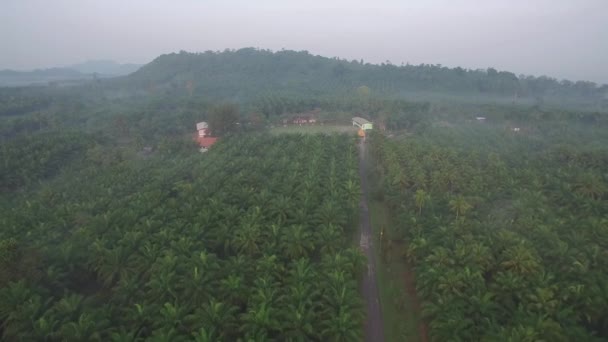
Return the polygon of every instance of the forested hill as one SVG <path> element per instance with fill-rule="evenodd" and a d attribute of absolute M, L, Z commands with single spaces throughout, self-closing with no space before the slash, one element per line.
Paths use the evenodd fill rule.
<path fill-rule="evenodd" d="M 469 97 L 489 99 L 502 99 L 514 102 L 539 104 L 546 103 L 567 103 L 600 106 L 608 102 L 608 86 L 583 81 L 573 82 L 565 80 L 560 81 L 548 77 L 518 76 L 510 72 L 500 71 L 490 68 L 486 70 L 470 70 L 459 68 L 449 68 L 438 65 L 394 65 L 386 62 L 378 65 L 355 60 L 351 61 L 312 55 L 305 51 L 298 52 L 286 50 L 275 52 L 250 48 L 220 52 L 188 53 L 184 51 L 160 56 L 134 73 L 121 80 L 121 83 L 150 91 L 204 95 L 235 100 L 248 100 L 266 91 L 308 97 L 331 94 L 351 93 L 360 86 L 367 86 L 372 93 L 377 95 L 404 98 L 431 96 Z"/>

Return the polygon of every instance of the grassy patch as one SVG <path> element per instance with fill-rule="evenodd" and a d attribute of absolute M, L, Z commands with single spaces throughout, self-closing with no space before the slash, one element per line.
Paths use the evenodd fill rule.
<path fill-rule="evenodd" d="M 290 125 L 286 126 L 280 126 L 269 129 L 272 134 L 293 133 L 311 134 L 324 133 L 355 133 L 358 131 L 357 127 L 346 125 Z"/>
<path fill-rule="evenodd" d="M 384 228 L 386 234 L 391 237 L 392 224 L 389 212 L 383 203 L 371 199 L 369 203 L 377 264 L 377 277 L 381 301 L 385 335 L 386 341 L 420 341 L 418 330 L 418 318 L 415 310 L 414 299 L 410 297 L 406 288 L 405 275 L 407 265 L 403 257 L 405 246 L 402 242 L 392 244 L 385 256 L 383 256 L 380 238 L 380 231 Z"/>

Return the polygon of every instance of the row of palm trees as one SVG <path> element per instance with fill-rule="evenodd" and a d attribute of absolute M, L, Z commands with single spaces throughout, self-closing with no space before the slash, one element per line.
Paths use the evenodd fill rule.
<path fill-rule="evenodd" d="M 592 153 L 583 145 L 571 146 L 569 158 L 590 160 L 589 154 L 597 157 L 586 163 L 564 163 L 556 144 L 544 142 L 538 145 L 538 136 L 523 136 L 513 137 L 491 130 L 462 134 L 443 128 L 437 128 L 424 134 L 403 139 L 389 139 L 380 135 L 371 136 L 373 154 L 377 161 L 375 174 L 398 225 L 392 229 L 391 238 L 406 239 L 408 247 L 403 254 L 414 266 L 418 294 L 423 301 L 423 315 L 428 321 L 432 340 L 542 340 L 559 341 L 582 340 L 590 341 L 608 339 L 608 261 L 607 179 L 604 170 L 608 169 L 606 154 Z M 540 147 L 532 151 L 528 146 L 534 145 Z M 565 133 L 563 139 L 572 139 Z"/>
<path fill-rule="evenodd" d="M 363 311 L 356 283 L 365 257 L 351 246 L 359 194 L 356 148 L 351 136 L 244 135 L 223 139 L 208 154 L 185 157 L 157 157 L 102 164 L 83 161 L 84 169 L 72 168 L 35 191 L 1 203 L 0 262 L 0 317 L 2 337 L 7 340 L 59 340 L 258 341 L 269 340 L 294 341 L 317 340 L 353 341 L 361 339 Z"/>

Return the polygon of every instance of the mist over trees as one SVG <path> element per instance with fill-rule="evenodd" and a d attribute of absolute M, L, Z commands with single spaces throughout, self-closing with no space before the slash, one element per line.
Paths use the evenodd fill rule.
<path fill-rule="evenodd" d="M 436 94 L 440 98 L 445 95 L 494 97 L 512 102 L 541 104 L 545 102 L 559 104 L 571 103 L 593 105 L 606 105 L 608 90 L 608 85 L 598 85 L 593 82 L 558 80 L 545 76 L 536 77 L 523 75 L 518 76 L 507 71 L 499 71 L 493 68 L 473 70 L 426 64 L 416 65 L 395 65 L 388 62 L 377 65 L 354 60 L 350 61 L 311 55 L 305 51 L 273 51 L 247 48 L 220 52 L 189 53 L 184 51 L 160 56 L 121 82 L 141 86 L 147 86 L 158 91 L 178 94 L 188 88 L 198 95 L 227 98 L 235 101 L 250 100 L 252 96 L 265 92 L 278 92 L 305 97 L 315 97 L 327 94 L 344 94 L 360 86 L 367 86 L 377 95 L 407 99 L 422 94 Z"/>
<path fill-rule="evenodd" d="M 420 317 L 432 340 L 493 340 L 602 341 L 608 337 L 606 274 L 608 179 L 608 117 L 607 86 L 517 75 L 492 69 L 469 70 L 431 65 L 379 65 L 315 56 L 305 52 L 245 49 L 217 52 L 165 54 L 128 76 L 86 81 L 74 86 L 64 84 L 0 89 L 0 334 L 4 340 L 127 340 L 216 341 L 279 340 L 360 341 L 366 317 L 357 282 L 366 271 L 357 229 L 361 191 L 357 138 L 350 119 L 356 115 L 372 120 L 376 131 L 365 138 L 371 157 L 369 180 L 375 204 L 384 208 L 392 224 L 382 228 L 378 267 L 394 267 L 386 261 L 390 256 L 415 269 L 414 297 L 421 300 Z M 207 121 L 219 141 L 203 154 L 194 140 L 196 122 Z M 415 309 L 391 291 L 385 306 L 394 314 Z M 297 117 L 314 117 L 315 123 L 292 124 Z M 353 134 L 327 133 L 337 126 Z M 281 128 L 294 128 L 297 134 L 285 135 Z M 400 286 L 404 270 L 396 269 Z M 393 316 L 399 328 L 408 325 Z"/>

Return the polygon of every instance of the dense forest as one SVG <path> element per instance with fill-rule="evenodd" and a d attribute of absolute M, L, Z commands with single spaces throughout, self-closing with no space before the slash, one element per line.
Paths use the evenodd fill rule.
<path fill-rule="evenodd" d="M 412 268 L 423 319 L 432 340 L 591 341 L 608 339 L 608 264 L 608 173 L 608 86 L 584 82 L 558 81 L 548 77 L 519 76 L 495 69 L 469 70 L 431 65 L 380 65 L 315 56 L 305 52 L 246 49 L 217 52 L 164 54 L 129 76 L 86 81 L 76 86 L 52 84 L 43 86 L 0 88 L 0 334 L 4 340 L 223 341 L 362 341 L 367 320 L 359 285 L 367 262 L 359 249 L 358 222 L 361 191 L 356 134 L 327 133 L 334 127 L 350 129 L 352 116 L 362 116 L 374 122 L 374 131 L 366 139 L 370 161 L 368 178 L 374 200 L 385 206 L 394 224 L 373 231 L 382 242 L 378 254 L 402 245 L 395 253 Z M 198 121 L 208 121 L 219 142 L 202 155 L 192 138 Z M 299 134 L 282 134 L 278 129 L 297 116 L 315 116 L 315 125 L 293 126 Z M 315 129 L 329 128 L 324 134 L 311 134 Z"/>
<path fill-rule="evenodd" d="M 316 99 L 329 93 L 343 96 L 359 86 L 366 86 L 374 93 L 397 99 L 410 99 L 423 97 L 455 99 L 464 96 L 469 100 L 484 102 L 491 100 L 513 103 L 536 104 L 550 103 L 563 105 L 575 104 L 598 108 L 608 106 L 608 85 L 597 85 L 593 82 L 558 80 L 544 76 L 538 77 L 519 75 L 491 68 L 476 70 L 444 67 L 440 65 L 394 65 L 388 61 L 379 65 L 354 60 L 350 61 L 311 55 L 305 51 L 272 51 L 247 48 L 220 52 L 189 53 L 183 52 L 160 56 L 131 75 L 110 85 L 123 84 L 121 89 L 180 94 L 194 94 L 238 101 L 254 100 L 260 94 L 277 92 L 286 97 L 303 97 L 309 99 Z"/>
<path fill-rule="evenodd" d="M 521 133 L 495 126 L 478 124 L 468 126 L 436 127 L 419 136 L 391 140 L 378 133 L 372 137 L 373 154 L 377 164 L 374 176 L 377 180 L 376 195 L 387 201 L 398 224 L 390 229 L 391 239 L 407 241 L 407 248 L 401 252 L 415 269 L 417 293 L 423 301 L 422 314 L 429 322 L 432 340 L 485 341 L 495 340 L 516 341 L 598 341 L 608 339 L 608 288 L 606 284 L 608 248 L 608 174 L 608 151 L 606 130 L 587 125 L 560 125 Z"/>

